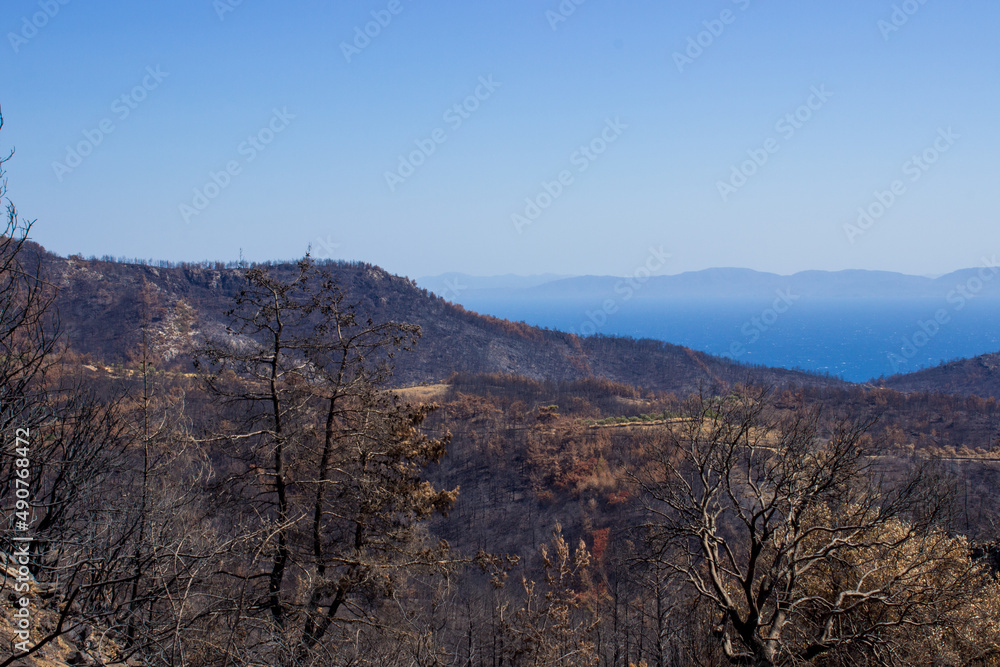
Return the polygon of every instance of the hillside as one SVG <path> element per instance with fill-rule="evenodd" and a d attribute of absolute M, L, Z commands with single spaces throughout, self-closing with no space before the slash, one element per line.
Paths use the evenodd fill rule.
<path fill-rule="evenodd" d="M 377 320 L 403 321 L 420 325 L 424 334 L 415 352 L 399 356 L 395 381 L 401 385 L 440 380 L 454 372 L 515 374 L 534 379 L 567 380 L 598 377 L 656 390 L 686 393 L 748 378 L 774 385 L 837 386 L 840 381 L 781 369 L 750 368 L 724 359 L 658 341 L 603 337 L 584 338 L 476 314 L 416 286 L 414 282 L 365 263 L 331 263 L 326 265 L 352 301 Z M 144 335 L 162 367 L 187 371 L 191 352 L 200 335 L 218 333 L 225 327 L 225 314 L 240 286 L 239 269 L 220 265 L 151 266 L 72 257 L 64 258 L 44 253 L 45 274 L 59 287 L 57 304 L 65 339 L 72 350 L 110 364 L 127 363 L 139 348 Z M 275 265 L 276 272 L 290 271 L 292 264 Z"/>
<path fill-rule="evenodd" d="M 619 643 L 654 647 L 653 637 L 708 636 L 718 617 L 691 617 L 692 592 L 659 578 L 664 566 L 656 533 L 643 530 L 650 517 L 649 492 L 682 487 L 669 481 L 678 457 L 702 455 L 699 439 L 733 448 L 703 465 L 719 465 L 738 494 L 760 463 L 770 459 L 810 479 L 849 468 L 856 488 L 919 488 L 909 507 L 957 500 L 940 525 L 990 547 L 997 522 L 997 399 L 899 391 L 765 368 L 751 368 L 661 342 L 604 337 L 583 338 L 473 314 L 371 264 L 326 264 L 350 300 L 374 318 L 420 323 L 425 334 L 414 354 L 400 355 L 397 382 L 417 386 L 353 394 L 329 373 L 306 385 L 299 358 L 284 354 L 271 414 L 253 372 L 216 374 L 217 385 L 187 371 L 195 341 L 223 330 L 232 301 L 243 285 L 239 269 L 223 266 L 161 266 L 54 257 L 37 249 L 55 294 L 66 342 L 86 358 L 64 355 L 42 379 L 55 387 L 72 378 L 74 391 L 50 391 L 54 419 L 37 427 L 40 459 L 57 463 L 35 468 L 53 479 L 35 481 L 74 521 L 37 524 L 48 544 L 73 544 L 75 562 L 108 562 L 107 570 L 76 607 L 66 606 L 74 628 L 43 657 L 72 664 L 182 664 L 148 659 L 171 632 L 221 665 L 246 642 L 214 644 L 219 617 L 262 646 L 276 606 L 289 621 L 274 656 L 289 646 L 318 660 L 296 664 L 330 664 L 325 651 L 362 651 L 371 665 L 422 664 L 383 658 L 385 638 L 404 624 L 418 655 L 428 637 L 465 665 L 478 654 L 499 665 L 512 631 L 528 637 L 548 618 L 572 618 L 576 626 L 544 626 L 541 638 L 567 627 L 578 643 L 611 665 Z M 770 391 L 748 386 L 686 400 L 682 393 L 738 380 L 786 385 Z M 302 599 L 318 601 L 332 624 L 317 630 L 300 610 Z M 34 612 L 44 623 L 58 610 L 59 598 L 39 595 Z M 182 600 L 181 586 L 212 613 L 164 603 L 164 593 Z M 657 606 L 671 610 L 658 625 L 630 616 Z M 87 634 L 109 638 L 106 657 L 88 653 Z M 655 664 L 655 651 L 635 648 L 628 663 Z M 971 565 L 964 541 L 943 562 Z M 151 347 L 156 372 L 141 372 L 140 354 Z M 266 312 L 271 296 L 265 287 L 249 312 Z M 270 267 L 281 281 L 297 273 L 290 263 Z M 281 317 L 289 333 L 313 323 Z M 429 414 L 409 403 L 430 400 L 440 406 Z M 288 508 L 288 530 L 269 522 Z M 279 585 L 266 589 L 277 563 L 281 566 Z M 285 561 L 307 576 L 286 575 Z M 846 447 L 826 445 L 849 433 Z M 362 645 L 355 618 L 364 618 Z M 319 479 L 329 492 L 313 493 Z"/>
<path fill-rule="evenodd" d="M 1000 397 L 1000 353 L 991 353 L 967 359 L 956 360 L 934 367 L 907 374 L 889 377 L 882 382 L 883 386 L 905 392 L 935 392 L 986 397 Z"/>

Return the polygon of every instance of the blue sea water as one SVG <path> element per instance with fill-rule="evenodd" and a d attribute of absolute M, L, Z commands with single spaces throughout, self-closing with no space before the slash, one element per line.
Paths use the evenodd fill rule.
<path fill-rule="evenodd" d="M 600 300 L 518 301 L 471 298 L 462 304 L 471 310 L 538 326 L 584 334 L 617 335 L 657 339 L 747 363 L 809 370 L 859 382 L 933 366 L 949 360 L 1000 351 L 1000 299 L 975 299 L 959 304 L 940 299 L 876 300 L 855 299 L 801 300 L 790 305 L 774 303 L 718 300 L 700 301 L 637 299 L 605 308 Z"/>

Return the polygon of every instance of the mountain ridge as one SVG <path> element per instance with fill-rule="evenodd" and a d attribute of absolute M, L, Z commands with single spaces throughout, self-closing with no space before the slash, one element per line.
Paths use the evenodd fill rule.
<path fill-rule="evenodd" d="M 906 374 L 892 376 L 883 380 L 880 385 L 906 393 L 921 392 L 934 392 L 961 395 L 974 395 L 984 397 L 1000 397 L 1000 351 L 951 361 L 934 367 L 922 369 Z"/>
<path fill-rule="evenodd" d="M 786 275 L 735 267 L 720 267 L 660 276 L 612 276 L 590 275 L 566 277 L 545 281 L 543 276 L 536 276 L 540 284 L 520 287 L 492 287 L 468 285 L 463 290 L 455 290 L 454 299 L 460 303 L 463 299 L 520 298 L 534 300 L 558 298 L 574 298 L 584 295 L 596 297 L 615 293 L 616 285 L 624 284 L 632 286 L 636 297 L 644 299 L 657 298 L 772 299 L 776 290 L 790 289 L 798 295 L 813 298 L 946 298 L 951 291 L 972 283 L 969 288 L 981 297 L 1000 298 L 1000 268 L 991 260 L 980 267 L 956 270 L 936 278 L 879 270 L 849 269 L 833 271 L 808 270 Z M 447 274 L 452 280 L 472 282 L 472 278 L 458 273 Z M 487 277 L 476 277 L 485 286 Z M 430 277 L 416 281 L 427 283 Z"/>

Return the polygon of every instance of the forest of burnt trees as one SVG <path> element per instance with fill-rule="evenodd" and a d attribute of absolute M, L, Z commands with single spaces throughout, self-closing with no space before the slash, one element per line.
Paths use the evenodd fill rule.
<path fill-rule="evenodd" d="M 983 544 L 995 539 L 989 508 L 979 506 L 974 532 L 956 469 L 897 442 L 917 421 L 889 413 L 901 409 L 876 391 L 834 401 L 808 392 L 740 385 L 689 397 L 655 396 L 603 379 L 553 385 L 519 378 L 454 376 L 431 407 L 387 386 L 394 359 L 419 342 L 416 326 L 372 319 L 308 257 L 280 275 L 266 265 L 239 268 L 242 287 L 227 314 L 228 330 L 202 339 L 190 373 L 164 373 L 143 344 L 116 372 L 86 364 L 60 341 L 54 289 L 25 243 L 31 227 L 7 200 L 7 223 L 0 245 L 0 509 L 5 520 L 0 528 L 0 665 L 307 666 L 331 665 L 448 667 L 739 665 L 1000 665 L 1000 589 Z M 995 412 L 995 402 L 963 398 L 963 409 Z"/>

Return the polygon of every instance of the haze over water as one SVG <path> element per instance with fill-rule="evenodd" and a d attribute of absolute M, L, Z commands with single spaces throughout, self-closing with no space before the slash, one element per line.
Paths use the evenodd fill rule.
<path fill-rule="evenodd" d="M 585 299 L 557 304 L 505 301 L 472 297 L 463 300 L 463 305 L 473 310 L 538 326 L 569 331 L 657 339 L 747 363 L 801 369 L 838 376 L 856 382 L 913 371 L 953 359 L 995 352 L 1000 348 L 1000 300 L 971 301 L 958 311 L 941 299 L 871 300 L 817 300 L 797 303 L 774 319 L 768 312 L 773 302 L 649 300 L 621 304 L 619 311 L 600 317 L 601 303 Z M 935 314 L 944 309 L 947 320 L 942 324 L 935 321 Z"/>

